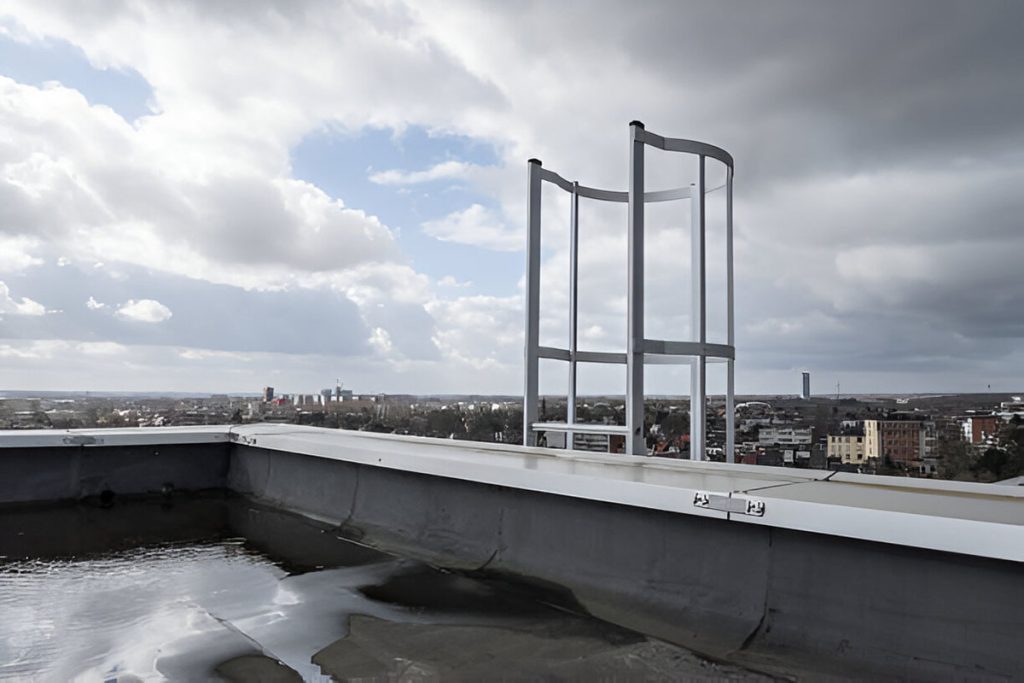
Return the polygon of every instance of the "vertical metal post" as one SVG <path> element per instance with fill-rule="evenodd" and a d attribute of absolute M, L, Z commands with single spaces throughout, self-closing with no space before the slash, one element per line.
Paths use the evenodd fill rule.
<path fill-rule="evenodd" d="M 705 214 L 705 158 L 702 154 L 699 158 L 698 173 L 698 182 L 692 187 L 691 208 L 691 225 L 692 331 L 693 341 L 703 344 L 707 342 L 706 331 Z M 703 460 L 705 450 L 706 359 L 703 353 L 691 361 L 690 460 Z"/>
<path fill-rule="evenodd" d="M 628 301 L 626 417 L 628 436 L 626 440 L 626 453 L 632 455 L 647 455 L 644 425 L 644 144 L 642 138 L 644 124 L 634 120 L 630 125 L 630 169 L 628 193 Z"/>
<path fill-rule="evenodd" d="M 567 424 L 576 424 L 577 377 L 577 351 L 578 347 L 577 338 L 578 316 L 578 207 L 579 203 L 578 182 L 574 182 L 571 198 L 570 213 L 570 256 L 569 309 L 569 375 L 567 399 Z M 574 432 L 566 432 L 566 448 L 570 450 L 574 449 Z"/>
<path fill-rule="evenodd" d="M 539 326 L 541 239 L 541 161 L 531 158 L 528 162 L 528 193 L 527 256 L 525 288 L 525 327 L 526 331 L 525 348 L 525 370 L 523 424 L 523 444 L 529 446 L 536 445 L 536 435 L 533 429 L 533 424 L 538 421 L 539 379 Z"/>
<path fill-rule="evenodd" d="M 726 225 L 727 305 L 727 345 L 735 349 L 734 306 L 733 237 L 733 171 L 732 167 L 726 167 Z M 726 419 L 726 462 L 735 463 L 735 360 L 730 358 L 727 362 Z"/>

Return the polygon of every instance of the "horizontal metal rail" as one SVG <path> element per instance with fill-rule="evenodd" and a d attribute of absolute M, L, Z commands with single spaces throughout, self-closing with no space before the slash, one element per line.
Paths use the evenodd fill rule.
<path fill-rule="evenodd" d="M 730 360 L 735 358 L 735 348 L 729 345 L 703 342 L 675 341 L 645 339 L 643 350 L 647 359 L 659 364 L 687 364 L 686 357 L 706 356 L 709 361 L 715 359 Z M 625 364 L 627 354 L 620 352 L 580 351 L 576 351 L 575 362 L 614 364 Z M 573 357 L 569 350 L 555 347 L 542 346 L 538 348 L 538 357 L 548 359 L 563 361 L 570 361 Z"/>
<path fill-rule="evenodd" d="M 659 340 L 653 339 L 644 339 L 643 349 L 646 354 L 680 356 L 703 356 L 727 359 L 735 359 L 735 348 L 729 345 L 704 342 Z"/>
<path fill-rule="evenodd" d="M 574 190 L 574 183 L 564 178 L 557 173 L 542 167 L 540 171 L 541 180 L 549 182 L 570 193 L 574 193 L 582 197 L 603 201 L 623 203 L 628 203 L 628 192 L 600 189 L 577 184 Z M 677 188 L 645 192 L 644 197 L 645 203 L 652 203 L 688 199 L 693 195 L 691 186 Z M 706 194 L 725 188 L 725 183 L 714 188 L 706 189 Z"/>
<path fill-rule="evenodd" d="M 734 161 L 732 156 L 722 148 L 702 142 L 684 139 L 668 138 L 639 128 L 637 134 L 638 139 L 647 144 L 665 151 L 674 152 L 685 152 L 713 158 L 723 163 L 730 169 L 734 168 Z"/>
<path fill-rule="evenodd" d="M 576 351 L 575 358 L 577 362 L 591 363 L 622 364 L 626 363 L 626 354 L 621 352 L 581 351 Z M 570 350 L 553 347 L 541 346 L 538 349 L 538 357 L 541 358 L 565 361 L 569 361 L 573 358 Z"/>
<path fill-rule="evenodd" d="M 629 433 L 627 426 L 598 424 L 576 423 L 571 424 L 556 422 L 535 422 L 532 426 L 533 431 L 549 431 L 571 433 L 584 433 L 614 435 L 628 435 Z"/>

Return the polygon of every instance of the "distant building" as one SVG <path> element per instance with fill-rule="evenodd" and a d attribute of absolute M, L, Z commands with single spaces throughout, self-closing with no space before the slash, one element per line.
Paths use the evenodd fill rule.
<path fill-rule="evenodd" d="M 850 433 L 827 436 L 827 458 L 832 459 L 838 459 L 844 464 L 852 464 L 856 465 L 863 464 L 866 460 L 865 437 L 863 433 Z"/>
<path fill-rule="evenodd" d="M 758 441 L 760 446 L 809 446 L 812 442 L 812 427 L 781 426 L 761 428 L 758 434 Z"/>
<path fill-rule="evenodd" d="M 883 460 L 888 457 L 893 463 L 909 464 L 923 459 L 925 447 L 925 431 L 923 422 L 919 420 L 891 419 L 887 420 L 864 420 L 865 458 Z"/>
<path fill-rule="evenodd" d="M 922 455 L 923 459 L 933 459 L 938 457 L 939 433 L 939 425 L 937 421 L 929 419 L 922 422 L 922 427 L 924 431 L 924 445 Z"/>
<path fill-rule="evenodd" d="M 811 396 L 810 389 L 810 372 L 802 372 L 802 387 L 801 398 L 804 400 L 809 400 Z"/>
<path fill-rule="evenodd" d="M 1004 413 L 1017 414 L 1024 413 L 1024 400 L 1022 400 L 1022 396 L 1012 396 L 1010 401 L 1000 402 L 1000 411 Z"/>
<path fill-rule="evenodd" d="M 969 416 L 962 422 L 963 434 L 963 439 L 972 445 L 987 444 L 993 443 L 996 439 L 1001 424 L 1001 420 L 998 416 L 992 415 L 985 416 Z"/>
<path fill-rule="evenodd" d="M 263 389 L 263 402 L 269 402 L 273 401 L 274 397 L 274 388 L 269 386 L 268 386 Z"/>

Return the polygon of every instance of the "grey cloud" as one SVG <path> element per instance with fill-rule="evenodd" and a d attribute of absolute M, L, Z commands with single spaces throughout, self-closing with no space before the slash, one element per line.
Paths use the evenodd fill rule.
<path fill-rule="evenodd" d="M 128 345 L 168 345 L 228 351 L 357 356 L 371 352 L 366 342 L 370 335 L 354 303 L 334 292 L 307 290 L 285 291 L 250 291 L 176 276 L 128 269 L 121 278 L 112 278 L 101 270 L 46 266 L 30 270 L 14 279 L 20 291 L 29 291 L 48 307 L 62 310 L 32 321 L 4 320 L 0 336 L 10 339 L 71 339 L 81 341 L 110 341 Z M 173 316 L 155 326 L 121 318 L 115 315 L 117 306 L 132 299 L 153 298 L 173 311 Z M 109 305 L 100 311 L 85 305 L 90 296 Z"/>
<path fill-rule="evenodd" d="M 271 168 L 280 149 L 312 125 L 327 121 L 346 126 L 419 124 L 493 139 L 513 170 L 494 174 L 489 188 L 502 199 L 505 215 L 522 218 L 522 161 L 539 155 L 549 167 L 595 185 L 625 188 L 625 121 L 639 116 L 656 132 L 707 140 L 729 149 L 737 159 L 737 282 L 740 366 L 766 377 L 804 364 L 902 381 L 913 371 L 964 383 L 971 371 L 1014 362 L 1024 336 L 1018 308 L 1024 297 L 1019 265 L 1024 165 L 1024 90 L 1021 85 L 1023 6 L 1017 3 L 871 2 L 563 3 L 460 5 L 447 0 L 437 5 L 337 6 L 312 3 L 196 4 L 187 9 L 204 21 L 160 26 L 165 33 L 196 25 L 225 26 L 259 68 L 228 61 L 221 69 L 200 67 L 205 52 L 135 52 L 141 73 L 156 80 L 170 53 L 181 71 L 163 91 L 236 113 L 243 124 L 271 111 L 276 139 L 257 142 L 233 131 L 223 149 L 257 145 L 253 156 Z M 293 217 L 273 197 L 284 190 L 257 178 L 215 176 L 199 188 L 175 184 L 170 192 L 141 168 L 99 165 L 89 171 L 113 189 L 126 215 L 161 221 L 225 263 L 286 263 L 314 270 L 375 253 L 295 230 Z M 368 327 L 383 326 L 411 357 L 431 358 L 433 325 L 418 304 L 383 302 L 363 308 Z M 51 20 L 56 29 L 75 34 L 90 53 L 103 52 L 102 32 L 71 28 L 71 15 L 96 29 L 121 21 L 142 31 L 159 6 L 96 6 Z M 0 198 L 0 230 L 17 225 L 64 226 L 63 216 L 44 215 L 19 195 Z M 296 36 L 323 48 L 324 61 L 311 66 L 288 61 Z M 83 197 L 69 194 L 53 211 L 89 218 L 96 209 Z M 666 311 L 679 290 L 661 278 L 650 289 Z M 356 231 L 343 217 L 336 217 L 323 234 Z M 324 27 L 339 18 L 350 31 L 341 41 Z M 611 221 L 592 227 L 604 238 L 623 227 Z M 72 146 L 65 129 L 53 123 L 51 135 Z M 601 265 L 614 254 L 599 254 L 581 267 Z M 57 306 L 29 287 L 23 290 L 49 307 Z M 174 310 L 177 326 L 181 307 L 154 293 Z M 554 291 L 547 301 L 564 304 L 563 292 Z M 146 293 L 125 290 L 121 300 Z"/>

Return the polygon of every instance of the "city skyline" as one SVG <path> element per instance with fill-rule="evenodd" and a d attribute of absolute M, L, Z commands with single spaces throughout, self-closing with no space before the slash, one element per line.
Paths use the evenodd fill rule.
<path fill-rule="evenodd" d="M 1024 385 L 1024 322 L 1017 313 L 1024 291 L 1018 264 L 1024 245 L 1018 187 L 1024 176 L 1024 99 L 1016 67 L 1024 53 L 1015 34 L 1024 10 L 1007 4 L 863 3 L 822 8 L 808 3 L 657 5 L 539 5 L 524 13 L 508 7 L 460 3 L 371 5 L 245 3 L 229 11 L 220 5 L 0 3 L 0 389 L 42 390 L 250 392 L 265 384 L 312 392 L 337 375 L 358 392 L 513 395 L 521 392 L 526 158 L 534 157 L 597 186 L 623 190 L 628 120 L 722 146 L 736 157 L 737 394 L 798 394 L 804 369 L 822 395 L 838 382 L 844 393 L 1019 392 Z M 581 342 L 598 351 L 624 347 L 625 214 L 592 212 L 580 222 L 592 230 L 581 238 Z M 671 331 L 688 324 L 675 313 L 676 262 L 687 254 L 678 229 L 653 233 L 648 314 Z M 555 239 L 545 250 L 542 333 L 555 340 L 564 326 L 566 244 Z M 620 393 L 623 377 L 603 368 L 580 378 L 583 394 Z M 658 368 L 649 379 L 649 394 L 685 393 L 685 379 Z M 555 394 L 565 381 L 555 366 L 542 369 L 542 391 Z"/>

